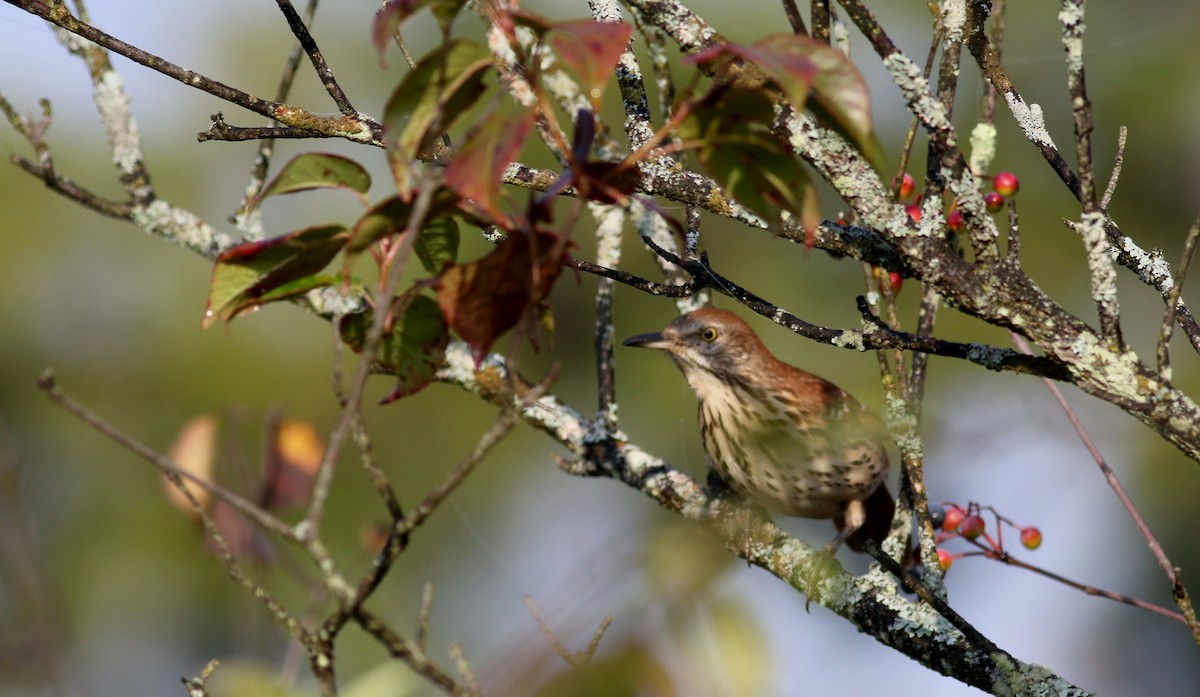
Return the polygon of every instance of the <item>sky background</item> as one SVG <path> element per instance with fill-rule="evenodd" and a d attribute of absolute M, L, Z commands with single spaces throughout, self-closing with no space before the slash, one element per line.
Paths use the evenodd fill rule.
<path fill-rule="evenodd" d="M 331 429 L 337 413 L 329 387 L 332 343 L 328 326 L 291 306 L 275 306 L 223 328 L 200 329 L 210 267 L 201 259 L 59 198 L 13 166 L 0 166 L 0 517 L 8 529 L 0 575 L 0 695 L 49 695 L 39 654 L 17 648 L 33 637 L 52 644 L 68 694 L 169 694 L 214 656 L 224 660 L 218 676 L 287 673 L 286 641 L 205 550 L 196 529 L 164 502 L 156 472 L 46 403 L 32 382 L 45 367 L 54 367 L 65 390 L 144 443 L 165 450 L 184 421 L 203 413 L 238 414 L 243 451 L 251 462 L 259 455 L 257 424 L 273 408 Z M 443 661 L 450 642 L 461 642 L 489 694 L 519 694 L 533 677 L 560 670 L 522 601 L 529 594 L 569 646 L 582 647 L 605 613 L 615 617 L 601 652 L 643 642 L 672 669 L 684 694 L 851 695 L 891 692 L 945 696 L 977 693 L 876 644 L 821 607 L 805 613 L 803 598 L 760 570 L 723 562 L 696 597 L 681 594 L 679 578 L 706 550 L 647 499 L 612 481 L 574 479 L 558 471 L 551 456 L 563 451 L 529 428 L 518 428 L 419 535 L 375 600 L 378 610 L 401 627 L 412 627 L 424 582 L 437 587 L 431 644 Z M 1044 547 L 1023 557 L 1073 579 L 1169 606 L 1161 573 L 1040 382 L 934 358 L 925 413 L 928 488 L 934 500 L 982 501 L 1044 532 Z M 1087 80 L 1096 113 L 1095 160 L 1104 179 L 1122 123 L 1130 129 L 1125 168 L 1112 210 L 1118 223 L 1142 245 L 1177 259 L 1200 192 L 1200 77 L 1200 7 L 1165 1 L 1091 4 L 1088 17 Z M 1183 625 L 982 560 L 958 562 L 948 578 L 954 607 L 1000 647 L 1105 695 L 1200 693 L 1200 661 Z M 270 96 L 292 38 L 272 3 L 90 2 L 94 23 L 127 42 L 247 91 Z M 255 145 L 195 141 L 218 110 L 234 125 L 258 125 L 258 118 L 118 58 L 145 141 L 145 156 L 160 195 L 221 227 L 240 201 Z M 0 5 L 0 90 L 23 113 L 49 97 L 55 110 L 50 139 L 58 170 L 103 194 L 119 196 L 83 67 L 39 20 Z M 1127 415 L 1067 388 L 1068 398 L 1188 580 L 1200 566 L 1194 522 L 1200 470 Z M 861 268 L 753 231 L 710 222 L 704 238 L 715 268 L 812 323 L 857 327 L 853 296 L 861 291 Z M 495 415 L 495 409 L 442 384 L 388 407 L 372 406 L 390 387 L 382 379 L 371 383 L 367 413 L 381 460 L 409 505 L 443 477 Z M 1077 205 L 1000 109 L 998 167 L 1021 176 L 1022 262 L 1043 288 L 1086 319 L 1092 318 L 1081 243 L 1060 221 L 1078 215 Z M 667 359 L 647 352 L 618 352 L 618 393 L 624 432 L 644 447 L 694 474 L 703 470 L 693 396 Z M 1071 125 L 1055 6 L 1012 0 L 1005 63 L 1024 99 L 1041 104 L 1059 148 L 1070 152 Z M 368 41 L 374 1 L 326 3 L 314 34 L 356 107 L 377 117 L 403 70 L 394 49 L 382 69 Z M 566 276 L 553 293 L 557 327 L 553 349 L 521 356 L 528 375 L 562 363 L 556 394 L 586 415 L 594 409 L 590 303 L 595 280 Z M 882 403 L 874 357 L 802 340 L 753 317 L 752 323 L 776 355 L 832 379 L 874 407 Z M 361 569 L 360 525 L 383 515 L 349 458 L 344 458 L 327 523 L 340 560 Z M 267 202 L 264 223 L 276 234 L 321 220 L 351 222 L 360 210 L 350 196 L 315 192 Z M 878 131 L 891 163 L 908 122 L 897 95 L 863 41 L 853 39 L 854 55 L 871 85 Z M 728 4 L 708 0 L 694 6 L 731 39 L 747 41 L 787 27 L 772 3 Z M 345 684 L 377 678 L 393 695 L 426 688 L 388 670 L 377 647 L 351 633 L 338 655 Z M 1123 328 L 1135 351 L 1152 356 L 1162 302 L 1122 271 Z M 617 337 L 658 329 L 672 317 L 672 303 L 617 288 Z M 879 7 L 881 20 L 908 55 L 924 59 L 929 26 L 923 2 Z M 297 608 L 307 603 L 298 555 L 280 548 L 275 566 L 255 570 Z M 285 143 L 277 160 L 312 148 L 355 156 L 375 174 L 373 201 L 387 194 L 388 180 L 381 153 L 340 143 Z M 939 335 L 1005 345 L 1003 333 L 944 312 Z M 955 112 L 960 128 L 968 128 L 982 92 L 967 62 Z M 317 112 L 334 111 L 315 79 L 305 73 L 291 101 Z M 1176 377 L 1192 395 L 1200 392 L 1196 356 L 1176 341 Z M 408 33 L 414 54 L 430 49 L 437 33 L 423 18 Z M 785 520 L 784 525 L 812 543 L 825 542 L 827 525 Z M 562 2 L 528 6 L 556 17 L 585 17 L 585 5 Z M 652 275 L 651 262 L 628 234 L 627 268 Z M 0 152 L 29 155 L 17 133 L 0 126 Z M 900 306 L 910 324 L 917 295 L 907 288 Z M 594 252 L 583 224 L 576 233 L 584 259 Z M 463 259 L 484 253 L 484 242 L 464 242 Z"/>

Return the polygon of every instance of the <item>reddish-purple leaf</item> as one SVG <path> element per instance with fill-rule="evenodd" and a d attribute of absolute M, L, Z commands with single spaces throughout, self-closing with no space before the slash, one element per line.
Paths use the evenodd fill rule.
<path fill-rule="evenodd" d="M 376 14 L 372 24 L 372 41 L 380 58 L 381 66 L 386 64 L 385 57 L 386 49 L 390 39 L 396 34 L 400 26 L 411 16 L 424 7 L 428 6 L 442 30 L 446 32 L 461 9 L 466 4 L 466 0 L 389 0 Z"/>
<path fill-rule="evenodd" d="M 581 78 L 585 94 L 589 96 L 594 106 L 598 105 L 605 85 L 614 72 L 620 57 L 628 45 L 633 27 L 622 22 L 595 22 L 588 19 L 556 23 L 547 34 L 549 41 L 564 63 Z"/>
<path fill-rule="evenodd" d="M 470 346 L 476 362 L 481 362 L 499 336 L 516 325 L 545 299 L 561 271 L 564 255 L 562 238 L 552 233 L 541 232 L 533 234 L 515 230 L 488 255 L 472 263 L 449 265 L 438 279 L 437 301 L 447 322 Z"/>
<path fill-rule="evenodd" d="M 426 4 L 427 0 L 389 0 L 381 9 L 377 10 L 372 23 L 372 41 L 379 56 L 381 66 L 386 65 L 386 48 L 392 37 L 397 32 L 400 25 L 410 16 Z"/>
<path fill-rule="evenodd" d="M 445 175 L 446 185 L 489 219 L 507 228 L 508 215 L 500 208 L 498 198 L 502 184 L 502 176 L 508 165 L 516 159 L 536 119 L 536 113 L 530 109 L 513 112 L 505 112 L 493 115 L 477 128 L 458 151 L 447 167 Z"/>

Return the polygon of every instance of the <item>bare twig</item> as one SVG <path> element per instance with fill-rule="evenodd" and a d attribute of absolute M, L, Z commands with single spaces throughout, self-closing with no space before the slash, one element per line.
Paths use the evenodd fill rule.
<path fill-rule="evenodd" d="M 417 647 L 423 652 L 426 648 L 426 643 L 430 622 L 430 618 L 434 596 L 434 587 L 432 582 L 426 582 L 423 588 L 422 599 L 418 614 L 418 618 L 414 638 Z"/>
<path fill-rule="evenodd" d="M 1096 463 L 1108 484 L 1127 511 L 1146 541 L 1147 546 L 1167 578 L 1178 606 L 1190 620 L 1182 620 L 1188 623 L 1196 640 L 1200 645 L 1200 624 L 1196 623 L 1190 600 L 1176 569 L 1167 557 L 1161 545 L 1153 534 L 1142 516 L 1126 492 L 1118 477 L 1108 464 L 1057 386 L 1053 382 L 1043 379 L 1044 383 L 1064 412 L 1079 437 Z M 1019 335 L 1012 333 L 1013 341 L 1023 353 L 1032 353 L 1028 343 Z"/>
<path fill-rule="evenodd" d="M 1114 157 L 1114 162 L 1112 172 L 1104 193 L 1099 204 L 1099 210 L 1107 215 L 1109 206 L 1120 176 L 1123 167 L 1124 155 L 1128 133 L 1126 125 L 1119 126 L 1118 137 L 1117 151 Z"/>
<path fill-rule="evenodd" d="M 1058 17 L 1062 25 L 1062 40 L 1066 53 L 1068 92 L 1071 99 L 1080 190 L 1079 194 L 1085 213 L 1098 210 L 1097 206 L 1092 157 L 1091 134 L 1093 129 L 1091 104 L 1087 94 L 1083 56 L 1084 4 L 1083 0 L 1061 0 Z"/>
<path fill-rule="evenodd" d="M 208 697 L 207 684 L 208 681 L 219 665 L 218 659 L 211 659 L 202 671 L 199 676 L 190 679 L 180 678 L 187 689 L 189 697 Z"/>
<path fill-rule="evenodd" d="M 323 85 L 339 109 L 344 115 L 352 117 L 358 116 L 357 110 L 353 107 L 331 71 L 310 32 L 306 23 L 296 11 L 290 0 L 276 0 L 288 23 L 289 27 L 310 59 L 317 74 Z"/>
<path fill-rule="evenodd" d="M 533 618 L 550 645 L 563 660 L 573 667 L 578 668 L 585 666 L 591 661 L 607 628 L 611 625 L 613 618 L 611 614 L 604 617 L 591 639 L 588 645 L 582 652 L 572 652 L 565 647 L 542 617 L 536 604 L 531 596 L 526 595 L 524 600 Z"/>
<path fill-rule="evenodd" d="M 296 107 L 263 99 L 224 84 L 194 71 L 188 70 L 124 42 L 69 14 L 61 4 L 48 5 L 37 0 L 5 0 L 9 3 L 83 38 L 187 85 L 198 89 L 289 126 L 312 129 L 352 140 L 382 146 L 382 126 L 363 115 L 334 117 L 322 117 Z"/>
<path fill-rule="evenodd" d="M 313 637 L 266 589 L 246 575 L 208 511 L 184 481 L 184 477 L 202 486 L 260 525 L 286 539 L 294 538 L 289 527 L 265 511 L 233 493 L 182 471 L 168 459 L 120 431 L 93 412 L 68 396 L 58 387 L 53 371 L 46 370 L 37 380 L 38 387 L 55 403 L 104 436 L 158 467 L 160 471 L 185 497 L 223 562 L 230 577 L 260 602 L 291 635 L 307 647 L 312 647 Z"/>
<path fill-rule="evenodd" d="M 1159 335 L 1156 355 L 1158 371 L 1164 382 L 1170 382 L 1172 377 L 1170 358 L 1170 344 L 1183 283 L 1187 275 L 1197 244 L 1200 239 L 1200 218 L 1199 216 L 1188 231 L 1180 260 L 1176 266 L 1175 282 L 1167 298 L 1167 305 Z"/>

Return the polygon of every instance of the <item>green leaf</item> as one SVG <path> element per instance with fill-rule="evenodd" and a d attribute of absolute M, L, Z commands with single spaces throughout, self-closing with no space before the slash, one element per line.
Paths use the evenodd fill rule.
<path fill-rule="evenodd" d="M 344 269 L 348 272 L 359 255 L 374 243 L 387 236 L 403 232 L 409 223 L 412 213 L 412 203 L 397 196 L 392 196 L 372 206 L 354 225 L 346 245 Z M 435 194 L 427 214 L 426 228 L 445 224 L 435 222 L 454 209 L 455 196 L 449 191 L 443 188 Z M 453 261 L 458 242 L 457 228 L 453 228 L 453 239 L 434 244 L 435 249 L 445 248 L 450 254 L 449 260 Z M 431 268 L 423 256 L 421 261 L 431 273 L 438 273 L 442 267 Z M 416 241 L 418 255 L 422 255 L 421 236 Z M 427 233 L 434 236 L 444 234 L 442 230 L 435 229 Z M 441 257 L 444 251 L 439 251 L 432 259 Z M 428 234 L 422 229 L 422 236 Z"/>
<path fill-rule="evenodd" d="M 252 208 L 264 199 L 270 196 L 320 188 L 336 188 L 348 190 L 356 194 L 361 201 L 366 205 L 366 195 L 371 183 L 370 176 L 363 167 L 353 160 L 339 155 L 324 153 L 304 153 L 292 158 L 264 188 L 254 201 Z"/>
<path fill-rule="evenodd" d="M 456 260 L 460 237 L 458 226 L 454 219 L 450 217 L 440 217 L 429 221 L 422 229 L 415 242 L 415 251 L 422 264 L 427 271 L 434 274 L 440 273 L 446 265 L 452 263 Z"/>
<path fill-rule="evenodd" d="M 809 174 L 788 143 L 769 131 L 773 110 L 770 99 L 760 91 L 732 88 L 721 91 L 719 98 L 708 101 L 694 111 L 681 125 L 680 132 L 686 140 L 696 143 L 696 153 L 705 170 L 732 198 L 772 224 L 777 223 L 785 210 L 797 216 L 811 234 L 819 220 L 816 195 Z"/>
<path fill-rule="evenodd" d="M 406 226 L 411 215 L 412 205 L 398 196 L 392 196 L 381 201 L 370 208 L 354 225 L 346 246 L 346 268 L 350 266 L 355 256 L 363 251 L 376 241 L 388 235 L 402 231 Z"/>
<path fill-rule="evenodd" d="M 383 336 L 373 358 L 377 369 L 395 375 L 398 381 L 394 389 L 383 402 L 388 402 L 417 392 L 433 381 L 442 362 L 449 339 L 447 324 L 436 302 L 425 295 L 415 295 L 403 314 L 395 319 L 391 331 Z M 370 312 L 343 316 L 339 324 L 341 339 L 353 350 L 361 353 L 373 319 Z"/>
<path fill-rule="evenodd" d="M 206 328 L 219 320 L 229 320 L 249 308 L 293 296 L 333 282 L 334 278 L 316 276 L 342 249 L 346 242 L 347 232 L 344 226 L 332 224 L 306 228 L 269 240 L 245 243 L 223 252 L 214 263 L 205 315 L 201 326 Z"/>
<path fill-rule="evenodd" d="M 389 99 L 384 116 L 385 139 L 394 176 L 399 190 L 406 195 L 413 185 L 413 168 L 418 155 L 430 149 L 438 135 L 445 130 L 485 92 L 484 80 L 492 63 L 491 55 L 484 46 L 464 40 L 451 40 L 421 60 L 413 70 L 407 74 Z"/>
<path fill-rule="evenodd" d="M 628 45 L 632 30 L 630 25 L 619 22 L 599 22 L 588 20 L 557 22 L 547 34 L 547 38 L 565 65 L 572 69 L 582 79 L 584 92 L 591 100 L 594 108 L 598 105 L 604 87 L 613 74 L 621 55 Z"/>

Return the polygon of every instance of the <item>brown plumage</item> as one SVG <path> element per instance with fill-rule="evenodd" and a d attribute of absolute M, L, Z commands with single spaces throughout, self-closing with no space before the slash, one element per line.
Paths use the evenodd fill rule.
<path fill-rule="evenodd" d="M 844 542 L 860 552 L 866 539 L 882 542 L 890 527 L 895 505 L 884 481 L 890 464 L 884 446 L 886 431 L 880 419 L 853 397 L 826 380 L 776 359 L 744 320 L 725 310 L 706 308 L 676 318 L 661 332 L 627 338 L 624 345 L 663 349 L 674 359 L 699 399 L 700 431 L 709 463 L 730 488 L 771 511 L 807 518 L 832 519 L 839 532 L 830 545 L 831 549 Z"/>

